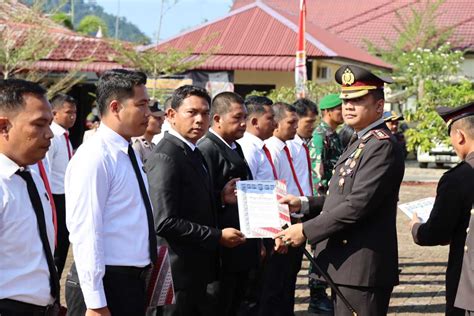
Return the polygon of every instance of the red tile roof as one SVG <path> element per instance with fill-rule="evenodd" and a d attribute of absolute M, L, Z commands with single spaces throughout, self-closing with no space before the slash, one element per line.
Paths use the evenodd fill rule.
<path fill-rule="evenodd" d="M 297 37 L 297 18 L 292 16 L 286 16 L 266 5 L 261 3 L 253 3 L 231 12 L 219 20 L 205 24 L 199 27 L 151 47 L 161 52 L 166 52 L 167 48 L 186 49 L 193 46 L 193 54 L 203 54 L 216 47 L 220 49 L 202 65 L 196 68 L 211 70 L 272 70 L 293 71 Z M 391 65 L 340 39 L 336 36 L 316 25 L 311 25 L 307 30 L 307 57 L 312 58 L 332 58 L 340 60 L 348 60 L 386 69 L 391 69 Z M 202 40 L 208 38 L 208 41 Z"/>
<path fill-rule="evenodd" d="M 114 68 L 123 68 L 123 66 L 113 60 L 113 55 L 117 54 L 113 48 L 106 40 L 97 38 L 79 35 L 72 31 L 59 25 L 44 17 L 38 16 L 33 16 L 37 19 L 36 23 L 41 23 L 44 28 L 55 44 L 47 56 L 38 62 L 34 64 L 34 68 L 45 71 L 64 72 L 76 69 L 87 72 L 95 72 L 99 73 Z M 24 39 L 29 29 L 39 27 L 36 25 L 17 22 L 13 15 L 23 15 L 32 14 L 29 8 L 14 0 L 2 1 L 0 4 L 0 28 L 9 28 L 15 31 L 15 40 L 19 42 Z M 90 63 L 83 62 L 89 59 Z"/>
<path fill-rule="evenodd" d="M 422 10 L 426 4 L 426 0 L 372 0 L 368 1 L 354 0 L 307 0 L 307 17 L 308 25 L 317 25 L 335 34 L 349 42 L 365 49 L 367 39 L 378 46 L 386 48 L 386 43 L 383 39 L 393 40 L 397 38 L 397 32 L 395 28 L 401 26 L 397 17 L 397 12 L 403 16 L 410 17 L 412 9 Z M 436 20 L 439 27 L 454 27 L 450 40 L 454 48 L 466 49 L 474 52 L 474 0 L 446 0 L 441 6 Z M 286 16 L 296 16 L 298 12 L 299 1 L 275 0 L 236 0 L 231 10 L 236 10 L 255 2 L 263 3 Z"/>

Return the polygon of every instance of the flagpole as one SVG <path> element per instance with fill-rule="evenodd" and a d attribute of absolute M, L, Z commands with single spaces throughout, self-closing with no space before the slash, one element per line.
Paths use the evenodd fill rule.
<path fill-rule="evenodd" d="M 300 0 L 299 21 L 296 56 L 295 65 L 295 76 L 296 98 L 302 98 L 306 97 L 306 82 L 307 78 L 306 59 L 306 47 L 305 32 L 306 10 L 306 0 Z"/>

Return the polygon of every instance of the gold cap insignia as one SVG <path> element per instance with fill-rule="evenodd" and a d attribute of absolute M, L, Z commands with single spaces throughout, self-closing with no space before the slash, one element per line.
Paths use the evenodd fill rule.
<path fill-rule="evenodd" d="M 342 84 L 345 85 L 351 85 L 354 83 L 355 79 L 354 75 L 350 69 L 348 68 L 347 67 L 342 75 Z"/>

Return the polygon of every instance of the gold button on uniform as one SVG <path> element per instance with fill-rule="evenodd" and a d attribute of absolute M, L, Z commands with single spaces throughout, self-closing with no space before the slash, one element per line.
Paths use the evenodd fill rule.
<path fill-rule="evenodd" d="M 468 250 L 468 246 L 466 246 L 468 245 L 464 246 L 464 251 L 467 252 Z"/>
<path fill-rule="evenodd" d="M 342 240 L 343 245 L 344 244 L 347 244 L 349 242 L 346 240 Z"/>
<path fill-rule="evenodd" d="M 466 233 L 469 233 L 470 228 L 469 227 L 466 229 Z"/>

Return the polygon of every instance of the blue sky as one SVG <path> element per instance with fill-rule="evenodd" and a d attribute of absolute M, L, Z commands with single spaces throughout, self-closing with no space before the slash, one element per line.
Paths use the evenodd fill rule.
<path fill-rule="evenodd" d="M 178 34 L 182 31 L 201 24 L 206 20 L 211 21 L 224 15 L 228 12 L 232 4 L 232 0 L 178 0 L 177 4 L 172 7 L 165 15 L 161 31 L 161 40 L 166 39 Z M 125 17 L 136 25 L 148 36 L 155 42 L 155 35 L 158 28 L 158 19 L 160 10 L 161 0 L 97 0 L 97 4 L 101 5 L 107 13 L 117 14 L 118 3 L 120 2 L 120 11 L 119 15 Z M 172 3 L 176 0 L 168 0 L 167 3 Z"/>

